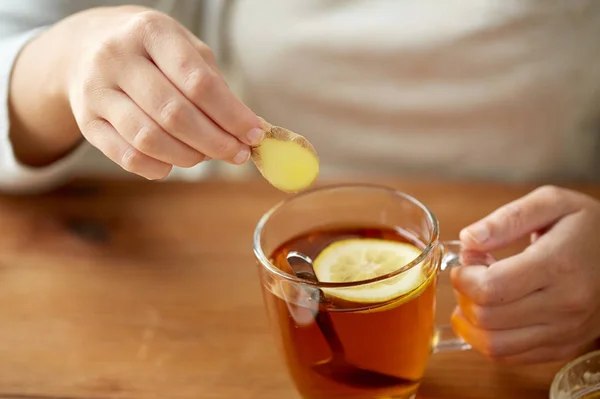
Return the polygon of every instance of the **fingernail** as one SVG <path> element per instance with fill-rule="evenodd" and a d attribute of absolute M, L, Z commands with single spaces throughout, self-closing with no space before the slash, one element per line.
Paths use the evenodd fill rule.
<path fill-rule="evenodd" d="M 249 159 L 250 155 L 250 150 L 246 147 L 241 150 L 238 153 L 234 158 L 233 161 L 236 164 L 242 164 L 246 162 Z"/>
<path fill-rule="evenodd" d="M 466 229 L 463 232 L 469 236 L 471 240 L 477 243 L 482 244 L 490 238 L 490 231 L 486 226 L 481 224 L 477 224 Z"/>
<path fill-rule="evenodd" d="M 251 130 L 247 133 L 247 137 L 251 145 L 255 146 L 261 143 L 263 139 L 265 134 L 263 130 L 256 128 Z"/>

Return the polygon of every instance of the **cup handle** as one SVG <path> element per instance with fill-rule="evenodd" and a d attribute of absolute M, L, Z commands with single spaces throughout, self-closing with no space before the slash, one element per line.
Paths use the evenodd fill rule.
<path fill-rule="evenodd" d="M 433 353 L 452 351 L 462 351 L 471 349 L 471 345 L 466 342 L 453 330 L 452 325 L 446 325 L 436 326 L 433 344 Z M 449 273 L 451 267 L 462 266 L 461 255 L 461 244 L 459 240 L 454 240 L 450 241 L 445 241 L 441 242 L 441 262 L 440 273 Z M 476 260 L 472 256 L 468 263 L 469 264 L 475 263 L 488 265 L 493 262 L 493 257 L 489 254 L 478 254 Z"/>

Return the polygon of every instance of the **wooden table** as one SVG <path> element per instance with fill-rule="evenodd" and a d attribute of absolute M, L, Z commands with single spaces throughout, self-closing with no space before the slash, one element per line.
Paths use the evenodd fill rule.
<path fill-rule="evenodd" d="M 297 398 L 270 337 L 258 284 L 257 271 L 251 249 L 251 234 L 259 216 L 284 196 L 260 181 L 244 183 L 162 183 L 82 181 L 47 196 L 24 198 L 0 197 L 0 398 L 124 398 L 289 399 Z M 548 385 L 559 365 L 516 367 L 493 364 L 475 352 L 435 354 L 420 392 L 420 398 L 529 398 L 548 398 Z M 502 204 L 527 192 L 530 188 L 479 184 L 397 182 L 389 183 L 422 199 L 440 218 L 443 238 L 455 238 L 460 228 Z M 449 314 L 453 299 L 449 283 L 444 283 L 440 295 L 440 314 Z M 586 189 L 600 198 L 600 186 Z"/>

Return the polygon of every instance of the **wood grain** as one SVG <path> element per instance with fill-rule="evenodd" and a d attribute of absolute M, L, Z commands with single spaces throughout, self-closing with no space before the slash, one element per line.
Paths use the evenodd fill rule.
<path fill-rule="evenodd" d="M 79 181 L 52 194 L 38 197 L 0 197 L 0 398 L 147 398 L 268 399 L 297 398 L 270 337 L 259 289 L 256 267 L 251 249 L 251 236 L 257 219 L 273 204 L 286 196 L 261 181 L 242 183 L 149 183 L 126 181 Z M 518 367 L 493 364 L 474 352 L 434 355 L 419 396 L 427 399 L 548 398 L 548 385 L 559 365 Z M 460 228 L 528 191 L 532 187 L 479 184 L 395 181 L 387 183 L 412 194 L 429 205 L 440 218 L 443 239 L 455 238 Z M 454 303 L 448 282 L 442 285 L 439 302 L 440 318 L 447 316 Z M 600 198 L 600 187 L 589 187 L 584 190 Z"/>

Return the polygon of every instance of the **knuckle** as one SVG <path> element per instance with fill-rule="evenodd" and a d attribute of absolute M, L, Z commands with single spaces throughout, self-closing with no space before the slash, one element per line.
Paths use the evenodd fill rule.
<path fill-rule="evenodd" d="M 105 126 L 106 122 L 101 119 L 97 118 L 89 118 L 84 120 L 81 126 L 81 131 L 84 136 L 90 141 L 95 141 L 91 144 L 95 145 L 98 140 L 95 136 L 101 134 L 102 130 Z"/>
<path fill-rule="evenodd" d="M 138 173 L 142 171 L 143 162 L 145 157 L 143 154 L 133 148 L 129 148 L 124 151 L 121 157 L 120 165 L 127 171 L 133 173 Z"/>
<path fill-rule="evenodd" d="M 160 117 L 164 124 L 168 129 L 173 130 L 177 129 L 177 127 L 181 125 L 185 119 L 186 111 L 186 107 L 184 103 L 176 100 L 172 100 L 165 103 L 161 108 L 159 112 Z"/>
<path fill-rule="evenodd" d="M 213 150 L 214 154 L 210 154 L 215 158 L 224 160 L 225 159 L 229 159 L 235 156 L 239 150 L 239 146 L 236 140 L 231 137 L 231 139 L 227 138 L 218 140 L 213 143 Z"/>
<path fill-rule="evenodd" d="M 131 17 L 128 27 L 133 33 L 144 36 L 148 34 L 155 34 L 158 32 L 160 24 L 162 18 L 162 14 L 156 11 L 152 10 L 146 10 L 136 13 Z"/>
<path fill-rule="evenodd" d="M 581 313 L 585 312 L 590 309 L 590 305 L 594 299 L 587 289 L 579 289 L 570 291 L 569 295 L 562 301 L 563 310 L 567 313 Z"/>
<path fill-rule="evenodd" d="M 474 301 L 477 305 L 482 306 L 489 306 L 493 305 L 497 303 L 497 293 L 495 288 L 493 282 L 488 279 L 483 279 L 477 286 L 475 289 L 475 294 Z"/>
<path fill-rule="evenodd" d="M 573 204 L 577 203 L 578 196 L 571 191 L 552 185 L 544 185 L 535 190 L 534 193 L 546 207 L 557 210 L 558 212 L 562 212 L 572 208 Z"/>
<path fill-rule="evenodd" d="M 472 305 L 471 310 L 472 315 L 473 319 L 473 324 L 478 327 L 484 329 L 490 329 L 495 327 L 495 320 L 494 315 L 492 310 L 488 307 L 477 305 Z"/>
<path fill-rule="evenodd" d="M 197 47 L 199 52 L 205 60 L 207 60 L 209 63 L 216 64 L 216 57 L 212 49 L 207 45 L 203 43 L 200 43 Z"/>
<path fill-rule="evenodd" d="M 120 41 L 111 37 L 99 42 L 90 49 L 90 60 L 93 65 L 104 65 L 108 61 L 113 60 L 121 56 L 123 52 L 121 46 Z"/>
<path fill-rule="evenodd" d="M 150 180 L 162 180 L 168 177 L 172 169 L 172 165 L 165 165 L 165 166 L 161 168 L 152 175 L 147 177 Z"/>
<path fill-rule="evenodd" d="M 103 98 L 111 92 L 111 89 L 106 86 L 102 78 L 95 76 L 88 76 L 82 80 L 79 89 L 77 89 L 77 95 L 81 102 L 79 105 L 89 109 L 93 109 L 96 111 L 101 111 L 97 108 L 99 107 L 98 100 Z"/>
<path fill-rule="evenodd" d="M 509 354 L 506 349 L 506 345 L 501 342 L 503 341 L 498 340 L 494 335 L 490 334 L 485 337 L 481 351 L 487 356 L 492 359 L 499 359 Z"/>
<path fill-rule="evenodd" d="M 204 161 L 205 157 L 204 155 L 198 152 L 195 152 L 189 156 L 184 157 L 179 161 L 177 166 L 184 168 L 190 168 L 195 166 Z"/>
<path fill-rule="evenodd" d="M 154 127 L 147 126 L 143 126 L 135 135 L 132 140 L 132 145 L 139 150 L 143 152 L 151 151 L 157 147 L 158 140 L 161 133 L 158 128 Z"/>
<path fill-rule="evenodd" d="M 512 203 L 500 208 L 499 216 L 500 220 L 503 220 L 503 223 L 507 225 L 510 231 L 521 231 L 524 222 L 523 217 L 523 210 L 519 204 Z"/>
<path fill-rule="evenodd" d="M 198 41 L 197 46 L 196 46 L 199 52 L 203 57 L 214 58 L 214 53 L 212 49 L 207 45 L 203 42 Z"/>
<path fill-rule="evenodd" d="M 550 200 L 554 200 L 561 197 L 563 193 L 562 189 L 556 186 L 552 185 L 544 185 L 533 191 L 537 194 L 542 197 L 546 198 Z"/>
<path fill-rule="evenodd" d="M 85 96 L 87 97 L 96 95 L 97 92 L 100 86 L 98 81 L 95 77 L 89 76 L 83 79 L 81 83 L 81 93 Z"/>
<path fill-rule="evenodd" d="M 194 97 L 197 97 L 205 95 L 209 95 L 213 90 L 214 86 L 216 82 L 216 77 L 214 73 L 207 69 L 202 69 L 196 68 L 189 72 L 186 76 L 184 82 L 184 88 L 187 93 Z"/>
<path fill-rule="evenodd" d="M 551 273 L 555 279 L 571 278 L 581 273 L 581 264 L 575 261 L 571 258 L 558 251 L 551 253 L 554 261 L 550 268 L 549 273 Z M 577 290 L 573 290 L 572 294 L 575 295 L 577 294 Z"/>

